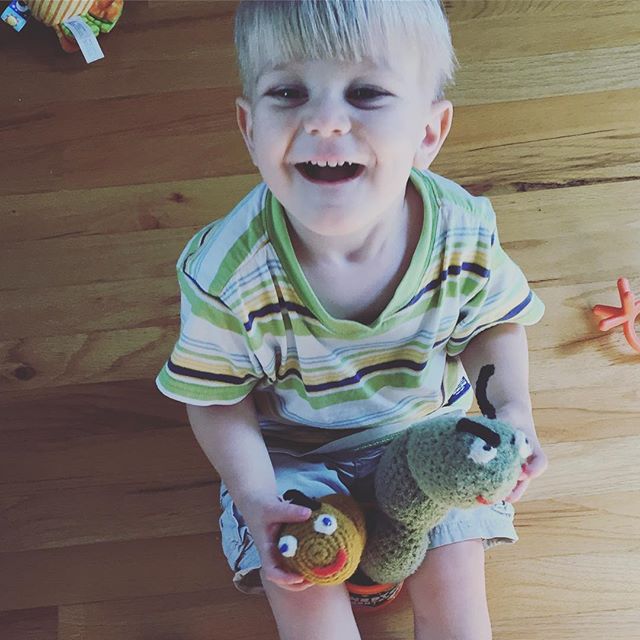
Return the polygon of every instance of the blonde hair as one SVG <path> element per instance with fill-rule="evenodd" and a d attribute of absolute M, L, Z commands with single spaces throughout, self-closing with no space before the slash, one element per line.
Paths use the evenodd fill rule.
<path fill-rule="evenodd" d="M 452 84 L 458 63 L 453 48 L 446 16 L 439 0 L 244 0 L 238 4 L 235 21 L 235 44 L 244 97 L 253 103 L 256 85 L 265 67 L 297 60 L 331 58 L 358 64 L 365 56 L 375 57 L 376 52 L 384 52 L 394 34 L 400 29 L 422 58 L 425 80 L 434 83 L 434 99 L 443 98 L 445 86 Z"/>

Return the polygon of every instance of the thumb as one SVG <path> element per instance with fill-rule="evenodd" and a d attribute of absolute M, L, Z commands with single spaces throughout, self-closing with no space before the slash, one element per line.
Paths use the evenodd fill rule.
<path fill-rule="evenodd" d="M 311 515 L 311 509 L 282 500 L 278 504 L 275 508 L 273 516 L 274 514 L 279 522 L 302 522 L 308 520 Z"/>

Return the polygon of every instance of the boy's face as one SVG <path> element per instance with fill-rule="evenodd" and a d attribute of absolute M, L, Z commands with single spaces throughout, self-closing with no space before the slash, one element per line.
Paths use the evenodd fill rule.
<path fill-rule="evenodd" d="M 250 154 L 264 181 L 283 206 L 297 229 L 302 227 L 322 236 L 346 235 L 371 228 L 384 216 L 398 214 L 403 206 L 408 178 L 412 167 L 426 169 L 436 156 L 449 130 L 453 106 L 447 101 L 432 103 L 432 83 L 421 77 L 419 57 L 398 41 L 389 54 L 378 59 L 355 64 L 331 60 L 313 60 L 290 63 L 281 69 L 269 69 L 259 77 L 252 106 L 242 98 L 236 100 L 238 123 Z M 345 161 L 363 165 L 353 178 L 338 182 L 314 181 L 305 173 L 304 162 L 325 160 L 331 163 Z"/>

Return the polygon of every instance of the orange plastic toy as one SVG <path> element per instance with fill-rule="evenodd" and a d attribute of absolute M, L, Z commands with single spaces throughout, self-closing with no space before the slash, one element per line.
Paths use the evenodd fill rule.
<path fill-rule="evenodd" d="M 598 327 L 601 331 L 605 331 L 622 324 L 625 337 L 630 346 L 640 353 L 640 341 L 635 329 L 635 322 L 640 312 L 640 301 L 636 301 L 634 294 L 630 291 L 630 287 L 628 279 L 622 277 L 618 279 L 617 284 L 622 306 L 616 307 L 605 305 L 594 305 L 593 310 L 594 314 L 603 319 L 598 323 Z"/>

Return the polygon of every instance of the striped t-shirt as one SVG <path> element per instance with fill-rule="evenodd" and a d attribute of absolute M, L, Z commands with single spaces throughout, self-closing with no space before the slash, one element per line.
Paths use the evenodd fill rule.
<path fill-rule="evenodd" d="M 385 311 L 370 325 L 332 317 L 316 298 L 296 258 L 288 233 L 283 208 L 264 183 L 259 184 L 225 217 L 206 226 L 191 239 L 178 260 L 177 271 L 181 294 L 181 331 L 172 353 L 156 379 L 159 390 L 170 398 L 196 405 L 235 404 L 252 392 L 265 440 L 272 449 L 309 450 L 331 440 L 351 435 L 345 442 L 369 443 L 439 413 L 471 407 L 472 393 L 458 357 L 470 339 L 486 328 L 508 321 L 530 326 L 541 318 L 545 306 L 530 289 L 523 273 L 499 245 L 494 211 L 487 197 L 474 197 L 456 183 L 430 172 L 413 170 L 410 177 L 424 203 L 423 230 L 408 269 Z"/>

